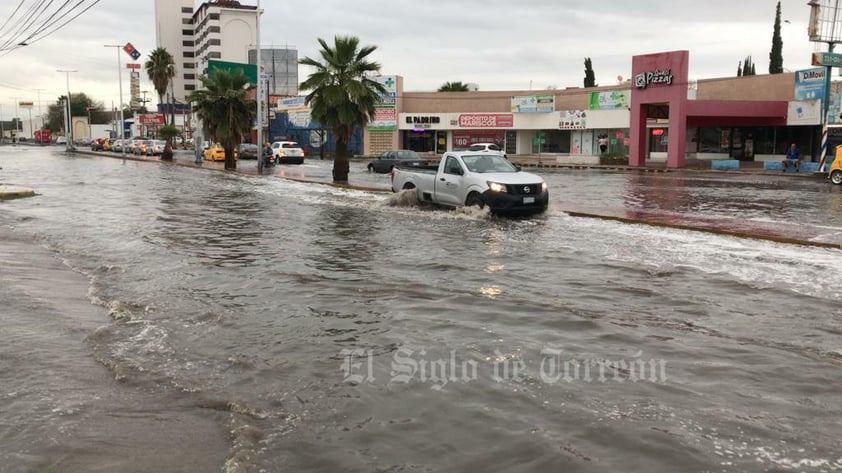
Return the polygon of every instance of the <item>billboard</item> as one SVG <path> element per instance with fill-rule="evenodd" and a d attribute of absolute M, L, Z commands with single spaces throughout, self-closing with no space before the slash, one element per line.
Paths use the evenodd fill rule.
<path fill-rule="evenodd" d="M 547 113 L 555 111 L 554 100 L 554 95 L 533 95 L 531 96 L 513 96 L 511 99 L 511 111 L 514 113 Z"/>
<path fill-rule="evenodd" d="M 608 110 L 621 109 L 625 110 L 629 109 L 631 101 L 631 90 L 617 90 L 613 91 L 593 92 L 589 93 L 589 110 Z"/>
<path fill-rule="evenodd" d="M 257 83 L 257 66 L 253 64 L 230 62 L 211 59 L 208 62 L 208 76 L 212 76 L 216 70 L 224 70 L 229 72 L 233 72 L 240 69 L 244 74 L 251 85 L 256 87 Z"/>
<path fill-rule="evenodd" d="M 396 109 L 397 87 L 397 76 L 376 76 L 371 79 L 383 85 L 386 90 L 386 94 L 382 95 L 379 102 L 375 107 L 374 118 L 366 127 L 368 131 L 393 131 L 397 130 L 397 114 Z"/>

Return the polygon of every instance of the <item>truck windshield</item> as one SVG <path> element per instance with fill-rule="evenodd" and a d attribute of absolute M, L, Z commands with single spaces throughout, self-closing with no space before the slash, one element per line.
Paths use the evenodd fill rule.
<path fill-rule="evenodd" d="M 494 173 L 517 172 L 517 169 L 507 160 L 500 156 L 484 154 L 477 155 L 473 155 L 463 156 L 462 159 L 469 171 L 477 173 Z"/>

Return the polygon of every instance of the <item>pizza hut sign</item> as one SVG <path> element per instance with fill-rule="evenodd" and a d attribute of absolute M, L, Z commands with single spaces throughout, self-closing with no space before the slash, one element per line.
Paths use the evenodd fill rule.
<path fill-rule="evenodd" d="M 509 128 L 513 127 L 513 114 L 509 113 L 510 114 L 460 114 L 458 122 L 460 128 Z"/>
<path fill-rule="evenodd" d="M 663 70 L 657 70 L 649 72 L 645 72 L 635 75 L 635 86 L 640 89 L 644 89 L 653 84 L 660 84 L 671 85 L 673 81 L 673 76 L 670 69 Z"/>

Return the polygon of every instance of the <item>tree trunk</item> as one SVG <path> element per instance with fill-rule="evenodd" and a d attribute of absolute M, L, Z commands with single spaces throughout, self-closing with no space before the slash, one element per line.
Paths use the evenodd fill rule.
<path fill-rule="evenodd" d="M 225 157 L 224 166 L 225 170 L 236 170 L 237 166 L 237 163 L 234 157 L 234 148 L 226 146 L 224 148 L 225 153 Z"/>
<path fill-rule="evenodd" d="M 171 140 L 167 140 L 163 151 L 161 156 L 161 160 L 168 161 L 172 161 L 173 159 L 173 151 L 171 143 Z"/>
<path fill-rule="evenodd" d="M 349 167 L 349 160 L 347 154 L 347 144 L 343 139 L 338 139 L 336 143 L 336 148 L 334 158 L 333 177 L 333 181 L 337 183 L 348 183 Z"/>

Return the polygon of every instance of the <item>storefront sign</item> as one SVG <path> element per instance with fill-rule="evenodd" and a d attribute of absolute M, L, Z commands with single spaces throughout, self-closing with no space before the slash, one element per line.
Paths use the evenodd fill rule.
<path fill-rule="evenodd" d="M 165 121 L 164 120 L 164 114 L 142 114 L 138 116 L 138 123 L 141 125 L 164 125 Z"/>
<path fill-rule="evenodd" d="M 421 125 L 440 124 L 441 120 L 441 116 L 422 116 L 415 115 L 411 116 L 405 116 L 405 124 Z"/>
<path fill-rule="evenodd" d="M 277 101 L 277 110 L 288 110 L 292 109 L 307 108 L 304 95 L 298 97 L 292 97 L 282 98 Z"/>
<path fill-rule="evenodd" d="M 468 147 L 473 144 L 482 143 L 493 143 L 503 147 L 505 140 L 505 131 L 453 131 L 453 144 L 454 150 L 463 149 Z"/>
<path fill-rule="evenodd" d="M 509 128 L 513 127 L 513 114 L 460 114 L 459 116 L 458 123 L 459 127 L 464 128 Z"/>
<path fill-rule="evenodd" d="M 126 66 L 127 69 L 133 70 L 137 70 L 141 69 L 141 64 L 137 63 L 127 63 Z"/>
<path fill-rule="evenodd" d="M 546 113 L 555 111 L 554 100 L 554 95 L 534 95 L 532 96 L 514 96 L 511 100 L 511 111 L 515 113 Z"/>
<path fill-rule="evenodd" d="M 795 101 L 808 100 L 824 99 L 825 78 L 826 68 L 820 67 L 796 71 L 795 76 L 795 84 L 794 97 Z"/>
<path fill-rule="evenodd" d="M 631 92 L 630 90 L 615 90 L 617 91 L 591 92 L 589 95 L 589 109 L 594 110 L 609 110 L 620 109 L 627 110 L 629 107 L 631 102 L 630 98 Z"/>
<path fill-rule="evenodd" d="M 20 101 L 18 104 L 19 107 L 33 107 L 34 103 L 33 101 Z"/>
<path fill-rule="evenodd" d="M 586 112 L 582 110 L 566 110 L 560 112 L 559 129 L 563 130 L 586 129 Z"/>
<path fill-rule="evenodd" d="M 667 85 L 672 85 L 673 81 L 673 75 L 670 68 L 652 71 L 639 73 L 635 75 L 635 85 L 637 88 L 644 89 L 652 85 L 660 84 Z"/>

